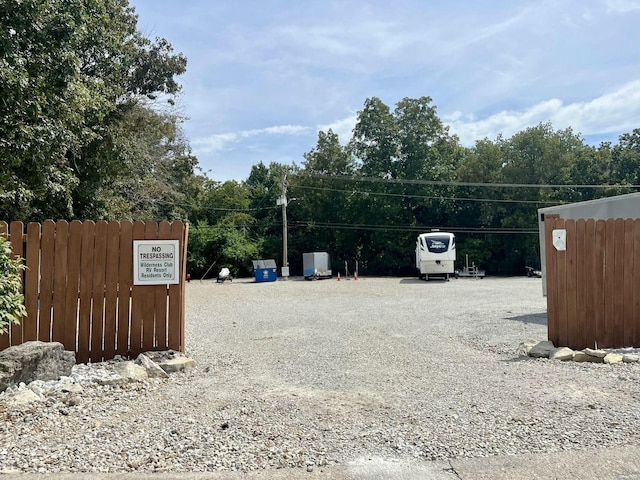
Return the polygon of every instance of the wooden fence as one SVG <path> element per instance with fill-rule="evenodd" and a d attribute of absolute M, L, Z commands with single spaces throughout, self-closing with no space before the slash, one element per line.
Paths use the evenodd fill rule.
<path fill-rule="evenodd" d="M 8 333 L 0 336 L 0 349 L 32 340 L 61 342 L 67 350 L 75 351 L 77 362 L 108 360 L 118 354 L 134 356 L 143 351 L 170 349 L 184 352 L 185 276 L 188 226 L 180 222 L 133 222 L 54 221 L 48 220 L 43 223 L 28 223 L 25 233 L 22 222 L 0 223 L 0 231 L 11 243 L 14 255 L 24 258 L 27 268 L 23 275 L 23 288 L 27 315 L 19 325 L 13 325 Z M 179 240 L 179 284 L 163 285 L 133 285 L 133 240 Z"/>
<path fill-rule="evenodd" d="M 547 284 L 548 327 L 548 338 L 557 346 L 567 346 L 575 349 L 590 348 L 640 347 L 640 219 L 619 219 L 597 220 L 591 219 L 565 220 L 556 215 L 545 215 L 546 280 Z M 566 250 L 557 249 L 553 243 L 553 230 L 566 231 Z"/>

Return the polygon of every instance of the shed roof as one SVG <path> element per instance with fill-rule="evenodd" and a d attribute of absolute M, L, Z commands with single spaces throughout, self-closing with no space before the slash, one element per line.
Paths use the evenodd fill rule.
<path fill-rule="evenodd" d="M 546 263 L 544 219 L 544 215 L 551 214 L 558 214 L 561 218 L 574 220 L 581 219 L 594 219 L 598 220 L 612 218 L 640 218 L 640 192 L 634 193 L 556 206 L 546 207 L 538 209 L 540 259 L 543 281 L 543 295 L 546 295 Z"/>
<path fill-rule="evenodd" d="M 540 218 L 540 214 L 558 214 L 563 218 L 568 219 L 591 218 L 596 219 L 619 218 L 638 218 L 640 215 L 640 192 L 574 203 L 569 204 L 546 207 L 538 209 L 539 215 L 539 221 L 544 221 Z"/>

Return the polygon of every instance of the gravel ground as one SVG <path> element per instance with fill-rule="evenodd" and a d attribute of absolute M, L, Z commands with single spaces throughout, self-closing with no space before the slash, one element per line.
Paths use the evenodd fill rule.
<path fill-rule="evenodd" d="M 542 297 L 540 278 L 489 278 L 423 282 L 409 278 L 366 278 L 307 282 L 300 279 L 257 284 L 247 279 L 222 283 L 193 281 L 187 285 L 187 352 L 199 366 L 189 374 L 173 374 L 170 379 L 120 387 L 87 387 L 78 406 L 66 406 L 54 395 L 47 401 L 17 408 L 0 404 L 0 472 L 121 472 L 247 470 L 270 468 L 318 468 L 375 458 L 419 462 L 451 458 L 562 451 L 595 447 L 640 445 L 640 363 L 609 365 L 520 358 L 516 352 L 521 341 L 546 339 L 546 300 Z"/>

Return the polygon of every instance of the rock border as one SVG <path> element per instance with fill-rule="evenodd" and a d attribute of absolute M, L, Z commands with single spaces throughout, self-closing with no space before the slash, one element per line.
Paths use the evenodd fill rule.
<path fill-rule="evenodd" d="M 557 347 L 550 341 L 546 340 L 537 342 L 533 341 L 526 342 L 522 342 L 518 348 L 518 356 L 537 358 L 547 358 L 552 360 L 611 364 L 624 363 L 636 363 L 640 362 L 640 349 L 629 348 L 619 349 L 596 349 L 586 348 L 582 350 L 576 350 L 566 347 Z"/>
<path fill-rule="evenodd" d="M 171 374 L 182 373 L 186 374 L 195 368 L 196 364 L 194 360 L 179 352 L 169 350 L 165 351 L 151 351 L 142 353 L 134 360 L 121 356 L 117 356 L 112 360 L 101 362 L 81 364 L 75 364 L 67 375 L 63 375 L 55 379 L 45 381 L 38 379 L 31 381 L 20 381 L 10 386 L 0 393 L 0 402 L 15 406 L 28 404 L 34 402 L 46 402 L 48 397 L 55 396 L 59 394 L 66 394 L 65 405 L 70 406 L 78 406 L 82 401 L 81 397 L 85 388 L 92 388 L 104 386 L 119 386 L 128 384 L 167 379 Z"/>

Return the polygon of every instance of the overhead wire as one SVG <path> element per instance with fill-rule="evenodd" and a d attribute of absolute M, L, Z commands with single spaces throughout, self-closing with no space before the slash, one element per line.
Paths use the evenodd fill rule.
<path fill-rule="evenodd" d="M 503 199 L 470 198 L 462 197 L 453 197 L 430 195 L 432 196 L 406 193 L 371 192 L 367 191 L 337 189 L 325 187 L 318 187 L 299 185 L 291 186 L 292 189 L 302 189 L 324 191 L 329 191 L 348 194 L 356 194 L 376 196 L 401 197 L 406 198 L 429 199 L 435 199 L 461 201 L 496 203 L 511 203 L 534 204 L 558 204 L 558 201 L 525 200 Z"/>
<path fill-rule="evenodd" d="M 421 225 L 405 226 L 401 225 L 359 224 L 305 221 L 297 220 L 289 220 L 288 225 L 293 229 L 297 228 L 295 227 L 312 229 L 317 228 L 329 228 L 339 230 L 359 230 L 399 232 L 422 232 L 431 230 L 435 228 L 444 229 L 453 233 L 484 234 L 538 234 L 538 229 L 524 228 L 478 227 L 456 226 L 427 226 Z M 282 222 L 271 222 L 267 224 L 244 224 L 222 225 L 198 225 L 191 228 L 200 229 L 214 230 L 237 229 L 243 229 L 247 230 L 274 227 L 282 227 Z"/>
<path fill-rule="evenodd" d="M 430 180 L 402 179 L 371 177 L 365 177 L 344 175 L 322 174 L 318 174 L 306 172 L 303 176 L 311 178 L 322 178 L 338 180 L 358 181 L 378 183 L 430 185 L 455 186 L 486 187 L 493 188 L 497 187 L 506 188 L 581 188 L 611 188 L 620 187 L 640 189 L 640 185 L 630 184 L 631 185 L 609 184 L 538 184 L 504 183 L 472 182 Z"/>
<path fill-rule="evenodd" d="M 640 185 L 624 185 L 532 184 L 468 182 L 461 182 L 430 180 L 399 179 L 306 173 L 297 177 L 328 179 L 361 182 L 395 184 L 427 185 L 436 186 L 526 188 L 610 188 L 615 187 L 640 188 Z M 332 192 L 353 195 L 364 195 L 397 198 L 412 198 L 426 200 L 444 200 L 470 202 L 526 204 L 546 205 L 565 203 L 560 201 L 502 199 L 450 196 L 425 195 L 406 193 L 376 192 L 364 190 L 331 188 L 297 184 L 293 184 L 289 187 L 293 189 Z M 289 225 L 294 228 L 329 228 L 345 230 L 395 231 L 424 231 L 433 227 L 392 225 L 364 224 L 353 224 L 294 220 L 290 220 Z M 539 230 L 528 228 L 502 228 L 464 227 L 442 227 L 454 233 L 487 234 L 537 234 Z M 281 208 L 277 205 L 261 207 L 231 208 L 207 206 L 201 210 L 208 211 L 245 213 L 272 210 Z M 281 222 L 260 223 L 262 224 L 207 225 L 197 227 L 211 229 L 238 228 L 249 229 L 281 227 Z M 158 199 L 144 199 L 152 203 L 190 208 L 194 205 L 184 202 L 174 202 Z"/>

